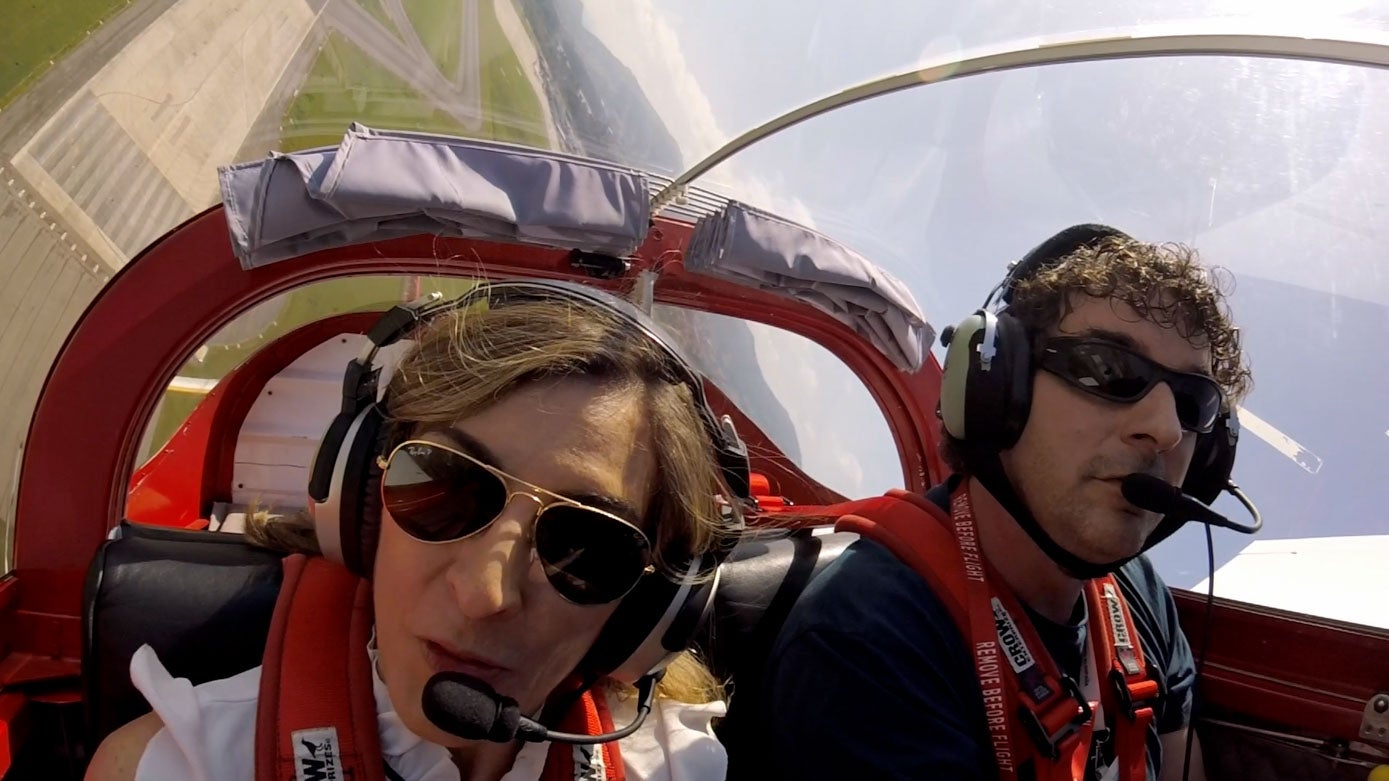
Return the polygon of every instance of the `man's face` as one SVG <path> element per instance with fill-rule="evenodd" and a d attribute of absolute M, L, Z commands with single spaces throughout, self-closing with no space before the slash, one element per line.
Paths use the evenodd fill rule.
<path fill-rule="evenodd" d="M 1033 385 L 1033 397 L 1029 419 L 1016 446 L 1001 454 L 1002 463 L 1017 491 L 1044 530 L 1063 547 L 1086 561 L 1101 563 L 1136 555 L 1162 516 L 1133 507 L 1121 496 L 1121 478 L 1136 471 L 1153 475 L 1180 486 L 1193 454 L 1196 435 L 1181 428 L 1173 395 L 1167 383 L 1159 383 L 1135 403 L 1112 402 L 1086 393 L 1045 371 L 1037 371 Z M 1141 317 L 1127 304 L 1113 300 L 1078 296 L 1052 336 L 1101 338 L 1123 345 L 1170 369 L 1182 372 L 1209 374 L 1211 359 L 1208 347 L 1197 348 L 1174 329 Z"/>

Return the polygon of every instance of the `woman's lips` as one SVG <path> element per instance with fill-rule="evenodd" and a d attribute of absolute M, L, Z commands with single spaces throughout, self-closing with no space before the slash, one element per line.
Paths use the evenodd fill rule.
<path fill-rule="evenodd" d="M 486 659 L 470 655 L 464 652 L 450 648 L 434 641 L 426 640 L 424 644 L 429 664 L 437 672 L 457 672 L 477 678 L 495 687 L 500 678 L 509 672 L 508 668 Z"/>

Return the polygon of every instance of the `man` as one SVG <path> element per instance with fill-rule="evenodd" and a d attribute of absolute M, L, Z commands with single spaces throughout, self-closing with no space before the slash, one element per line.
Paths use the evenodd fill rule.
<path fill-rule="evenodd" d="M 1194 669 L 1171 595 L 1141 551 L 1182 522 L 1137 507 L 1125 498 L 1124 477 L 1135 474 L 1209 494 L 1212 476 L 1222 486 L 1234 457 L 1229 415 L 1251 380 L 1219 288 L 1187 247 L 1145 244 L 1104 225 L 1067 228 L 1028 254 L 996 291 L 1001 308 L 981 310 L 952 331 L 942 390 L 943 453 L 957 475 L 928 494 L 928 508 L 890 536 L 866 534 L 809 586 L 788 618 L 769 659 L 763 720 L 770 733 L 769 766 L 785 778 L 989 779 L 993 778 L 1180 779 L 1186 754 Z M 914 549 L 900 540 L 928 527 L 938 536 Z M 1205 779 L 1193 734 L 1189 779 Z M 1201 461 L 1223 474 L 1187 473 L 1199 445 Z M 1144 664 L 1126 641 L 1136 632 Z"/>

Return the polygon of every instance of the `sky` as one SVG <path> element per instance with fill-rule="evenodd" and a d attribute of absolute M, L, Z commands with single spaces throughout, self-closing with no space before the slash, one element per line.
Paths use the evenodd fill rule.
<path fill-rule="evenodd" d="M 1188 242 L 1231 274 L 1233 309 L 1255 377 L 1235 477 L 1261 506 L 1267 524 L 1260 540 L 1389 533 L 1389 361 L 1389 266 L 1382 261 L 1389 225 L 1389 73 L 1371 68 L 1276 59 L 1172 57 L 1043 67 L 948 81 L 868 101 L 804 123 L 739 153 L 699 183 L 725 195 L 776 211 L 842 240 L 906 281 L 937 330 L 977 308 L 1012 259 L 1065 225 L 1088 221 L 1111 223 L 1144 240 Z M 1314 27 L 1374 37 L 1389 27 L 1389 3 L 1110 3 L 1097 15 L 1087 3 L 1051 2 L 1018 12 L 1014 3 L 873 2 L 860 7 L 828 2 L 713 2 L 694 5 L 656 0 L 607 0 L 583 4 L 583 22 L 634 75 L 691 164 L 742 131 L 793 107 L 861 81 L 971 48 L 1017 39 L 1211 16 L 1257 30 L 1306 32 Z M 1203 538 L 1190 529 L 1155 551 L 1154 558 L 1173 585 L 1191 587 L 1206 578 Z M 783 383 L 773 388 L 794 418 L 824 426 L 826 396 L 812 383 Z M 848 406 L 817 436 L 842 457 L 875 410 Z M 878 491 L 895 465 L 874 446 L 836 487 Z M 1217 566 L 1230 562 L 1251 540 L 1222 530 L 1216 534 Z M 830 357 L 767 349 L 767 354 L 811 367 Z"/>
<path fill-rule="evenodd" d="M 1232 305 L 1256 383 L 1240 415 L 1245 427 L 1234 477 L 1261 506 L 1266 522 L 1260 541 L 1339 537 L 1389 542 L 1389 308 L 1389 154 L 1389 70 L 1276 59 L 1186 56 L 1035 67 L 933 83 L 843 108 L 761 141 L 715 168 L 697 184 L 823 232 L 871 259 L 906 283 L 937 332 L 972 313 L 1014 259 L 1066 225 L 1094 221 L 1114 225 L 1146 241 L 1183 241 L 1229 272 Z M 1127 31 L 1228 29 L 1389 42 L 1389 0 L 1180 0 L 1046 1 L 1021 5 L 1010 0 L 869 0 L 856 4 L 825 0 L 538 0 L 568 43 L 558 73 L 593 111 L 579 131 L 603 135 L 577 147 L 633 156 L 620 162 L 672 174 L 699 161 L 735 136 L 790 109 L 873 78 L 1008 45 L 1025 48 L 1082 34 L 1113 37 Z M 705 330 L 713 341 L 700 346 L 735 386 L 754 363 L 762 375 L 726 390 L 741 404 L 766 410 L 768 432 L 784 431 L 807 472 L 844 494 L 866 497 L 904 482 L 882 413 L 844 365 L 810 341 L 767 326 Z M 1155 550 L 1152 556 L 1171 584 L 1188 588 L 1206 579 L 1204 540 L 1190 528 Z M 1215 535 L 1217 566 L 1228 565 L 1252 540 L 1222 531 Z M 740 354 L 719 359 L 719 344 Z"/>

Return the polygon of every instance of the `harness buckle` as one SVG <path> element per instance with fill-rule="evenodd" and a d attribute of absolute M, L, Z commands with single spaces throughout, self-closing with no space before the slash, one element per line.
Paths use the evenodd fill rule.
<path fill-rule="evenodd" d="M 1155 669 L 1149 664 L 1146 677 L 1130 685 L 1123 674 L 1117 669 L 1110 671 L 1109 679 L 1114 691 L 1119 709 L 1130 721 L 1134 721 L 1138 710 L 1149 706 L 1155 710 L 1163 695 L 1161 687 L 1153 674 Z"/>
<path fill-rule="evenodd" d="M 1078 707 L 1078 711 L 1055 731 L 1051 731 L 1038 713 L 1024 706 L 1019 706 L 1019 719 L 1041 752 L 1049 759 L 1055 761 L 1061 757 L 1061 744 L 1085 726 L 1093 718 L 1093 710 L 1074 680 L 1068 676 L 1062 676 L 1061 685 L 1070 702 L 1074 702 Z"/>

